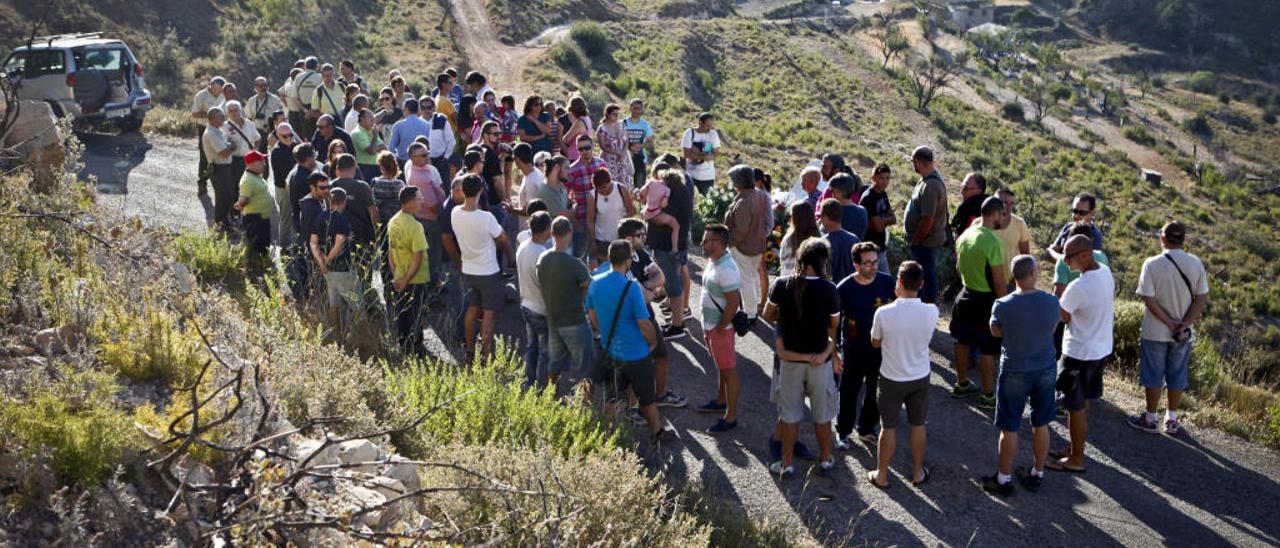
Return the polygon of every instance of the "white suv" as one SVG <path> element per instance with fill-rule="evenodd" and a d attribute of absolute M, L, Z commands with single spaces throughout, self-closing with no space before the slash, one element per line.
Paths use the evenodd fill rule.
<path fill-rule="evenodd" d="M 16 84 L 18 98 L 48 102 L 57 117 L 70 116 L 81 122 L 114 122 L 122 131 L 138 131 L 146 113 L 151 107 L 151 94 L 145 87 L 142 66 L 124 41 L 100 37 L 101 33 L 56 35 L 36 38 L 31 45 L 17 48 L 3 64 L 4 75 Z"/>

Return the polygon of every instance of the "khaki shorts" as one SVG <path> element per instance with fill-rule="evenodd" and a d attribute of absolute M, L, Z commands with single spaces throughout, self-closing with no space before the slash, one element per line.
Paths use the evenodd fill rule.
<path fill-rule="evenodd" d="M 345 301 L 349 307 L 356 308 L 360 302 L 360 292 L 358 286 L 359 279 L 355 272 L 347 271 L 343 272 L 329 271 L 324 277 L 327 290 L 328 302 L 331 308 L 340 306 Z"/>
<path fill-rule="evenodd" d="M 782 360 L 776 382 L 776 400 L 780 420 L 786 423 L 795 424 L 803 421 L 805 414 L 805 398 L 808 397 L 810 413 L 815 424 L 829 423 L 834 419 L 838 411 L 838 388 L 834 380 L 832 365 L 830 361 L 817 366 L 812 366 L 806 362 L 791 362 Z"/>

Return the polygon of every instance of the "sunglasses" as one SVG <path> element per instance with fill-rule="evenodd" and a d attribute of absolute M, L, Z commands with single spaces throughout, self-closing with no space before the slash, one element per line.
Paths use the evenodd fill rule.
<path fill-rule="evenodd" d="M 579 146 L 578 149 L 580 151 L 590 151 L 594 148 L 591 146 Z"/>
<path fill-rule="evenodd" d="M 322 190 L 328 190 L 331 188 L 330 185 L 326 184 L 318 184 L 320 185 L 316 185 L 317 189 Z"/>
<path fill-rule="evenodd" d="M 284 133 L 278 135 L 278 138 L 283 139 L 292 139 L 294 135 L 293 133 Z"/>
<path fill-rule="evenodd" d="M 1087 210 L 1073 209 L 1072 214 L 1079 216 L 1085 216 L 1093 212 L 1091 211 L 1093 210 Z"/>

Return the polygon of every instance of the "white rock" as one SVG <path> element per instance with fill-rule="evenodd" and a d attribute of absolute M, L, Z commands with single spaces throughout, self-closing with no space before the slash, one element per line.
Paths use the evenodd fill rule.
<path fill-rule="evenodd" d="M 400 482 L 408 491 L 414 491 L 421 488 L 421 481 L 417 465 L 407 463 L 405 458 L 397 455 L 390 457 L 392 463 L 387 465 L 383 470 L 382 475 Z"/>
<path fill-rule="evenodd" d="M 375 444 L 370 441 L 361 439 L 347 441 L 338 445 L 337 456 L 342 464 L 347 465 L 374 461 L 378 460 L 380 451 Z M 376 472 L 376 465 L 365 465 L 346 469 L 371 474 Z"/>
<path fill-rule="evenodd" d="M 322 450 L 320 449 L 324 442 L 321 440 L 307 439 L 298 442 L 290 453 L 300 463 L 318 451 L 321 452 L 309 461 L 308 466 L 314 466 L 340 464 L 338 456 L 338 448 L 333 445 L 327 446 Z"/>
<path fill-rule="evenodd" d="M 35 342 L 38 348 L 46 355 L 53 355 L 66 353 L 70 349 L 78 347 L 85 337 L 81 329 L 71 326 L 62 326 L 42 330 L 36 333 Z"/>
<path fill-rule="evenodd" d="M 171 471 L 175 477 L 182 481 L 185 478 L 186 483 L 193 485 L 210 484 L 214 478 L 214 471 L 208 466 L 199 462 L 182 462 L 180 463 L 174 463 L 171 467 Z"/>
<path fill-rule="evenodd" d="M 344 489 L 347 495 L 352 499 L 355 504 L 354 510 L 361 510 L 371 508 L 379 505 L 385 503 L 387 499 L 380 493 L 372 489 L 358 486 L 349 486 Z M 375 529 L 383 518 L 383 511 L 367 512 L 359 517 L 362 523 L 366 526 Z"/>

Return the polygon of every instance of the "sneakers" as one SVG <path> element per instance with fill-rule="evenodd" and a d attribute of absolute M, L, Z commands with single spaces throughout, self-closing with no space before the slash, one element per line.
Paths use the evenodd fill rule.
<path fill-rule="evenodd" d="M 977 406 L 982 409 L 989 410 L 994 410 L 996 407 L 996 396 L 993 394 L 982 394 L 979 398 Z"/>
<path fill-rule="evenodd" d="M 698 412 L 707 413 L 719 413 L 724 412 L 727 408 L 727 403 L 719 403 L 713 400 L 711 400 L 696 409 Z"/>
<path fill-rule="evenodd" d="M 955 385 L 952 391 L 952 397 L 957 398 L 963 398 L 979 394 L 981 389 L 977 385 L 970 381 L 965 381 L 964 383 Z"/>
<path fill-rule="evenodd" d="M 794 465 L 783 467 L 781 459 L 774 462 L 770 465 L 769 469 L 772 474 L 777 476 L 781 479 L 787 479 L 793 476 L 795 472 Z"/>
<path fill-rule="evenodd" d="M 642 426 L 647 425 L 647 421 L 642 413 L 639 408 L 631 408 L 628 413 L 634 425 L 638 426 Z"/>
<path fill-rule="evenodd" d="M 655 402 L 658 407 L 683 407 L 687 405 L 687 402 L 685 398 L 676 394 L 669 389 L 666 393 L 658 397 L 657 401 Z"/>
<path fill-rule="evenodd" d="M 834 448 L 838 450 L 845 451 L 852 449 L 852 442 L 848 436 L 841 435 L 837 434 L 834 438 Z"/>
<path fill-rule="evenodd" d="M 1155 420 L 1151 418 L 1146 412 L 1141 412 L 1136 415 L 1129 417 L 1126 421 L 1128 425 L 1138 430 L 1150 433 L 1160 433 L 1159 426 Z"/>
<path fill-rule="evenodd" d="M 675 439 L 675 435 L 674 431 L 668 428 L 663 428 L 652 435 L 650 439 L 651 443 L 658 443 L 667 442 Z"/>
<path fill-rule="evenodd" d="M 727 422 L 722 418 L 718 419 L 717 423 L 707 429 L 708 433 L 714 434 L 726 432 L 736 428 L 738 425 L 738 421 Z"/>
<path fill-rule="evenodd" d="M 832 472 L 836 466 L 836 461 L 834 456 L 829 456 L 828 458 L 823 460 L 819 462 L 819 467 L 820 473 L 825 474 Z"/>
<path fill-rule="evenodd" d="M 670 325 L 665 329 L 663 331 L 663 339 L 668 340 L 678 339 L 688 335 L 686 328 L 681 325 Z"/>
<path fill-rule="evenodd" d="M 1038 492 L 1041 487 L 1043 479 L 1042 475 L 1038 476 L 1031 473 L 1030 469 L 1023 467 L 1019 467 L 1016 471 L 1016 476 L 1020 484 L 1027 490 L 1034 493 Z"/>
<path fill-rule="evenodd" d="M 815 457 L 805 444 L 797 440 L 793 448 L 793 457 L 806 460 L 814 460 Z M 782 448 L 781 441 L 770 436 L 768 444 L 771 459 L 779 462 L 782 457 Z"/>
<path fill-rule="evenodd" d="M 1014 493 L 1014 487 L 1012 481 L 1005 483 L 1000 483 L 996 474 L 990 476 L 985 476 L 981 478 L 981 485 L 983 490 L 989 493 L 1003 496 L 1007 496 Z"/>
<path fill-rule="evenodd" d="M 1174 435 L 1178 434 L 1182 432 L 1182 428 L 1178 419 L 1174 418 L 1166 418 L 1164 425 L 1165 425 L 1165 433 L 1169 435 Z"/>

